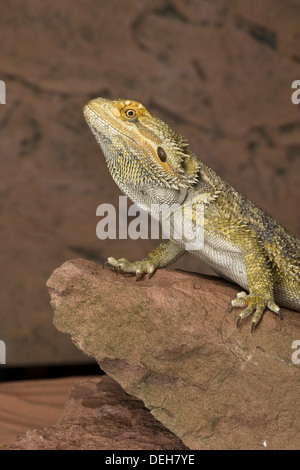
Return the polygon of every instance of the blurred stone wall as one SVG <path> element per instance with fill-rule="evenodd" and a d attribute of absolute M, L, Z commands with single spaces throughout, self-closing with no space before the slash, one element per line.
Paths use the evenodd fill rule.
<path fill-rule="evenodd" d="M 0 277 L 0 339 L 6 341 L 8 365 L 54 364 L 87 361 L 74 347 L 69 338 L 57 332 L 52 324 L 52 312 L 45 283 L 53 270 L 70 258 L 82 257 L 101 262 L 108 256 L 142 258 L 158 242 L 143 240 L 98 240 L 95 231 L 97 222 L 96 207 L 103 202 L 117 204 L 120 192 L 109 175 L 101 152 L 83 119 L 82 108 L 89 99 L 98 96 L 113 98 L 125 97 L 138 100 L 188 138 L 192 150 L 225 179 L 276 218 L 291 231 L 300 236 L 299 200 L 300 138 L 300 107 L 291 102 L 291 83 L 300 77 L 300 4 L 298 0 L 170 0 L 86 0 L 70 1 L 7 0 L 1 4 L 0 27 L 0 79 L 6 83 L 6 104 L 0 104 L 0 156 L 1 160 L 0 203 L 1 268 Z M 175 266 L 199 272 L 210 272 L 189 254 Z"/>

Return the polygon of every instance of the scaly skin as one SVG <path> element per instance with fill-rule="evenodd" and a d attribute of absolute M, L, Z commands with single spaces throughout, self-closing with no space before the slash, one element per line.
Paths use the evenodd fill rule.
<path fill-rule="evenodd" d="M 243 307 L 236 323 L 253 314 L 252 331 L 259 322 L 267 308 L 280 315 L 280 305 L 300 312 L 300 241 L 228 184 L 191 152 L 185 139 L 158 118 L 151 115 L 142 104 L 132 100 L 110 100 L 98 98 L 89 102 L 84 109 L 84 116 L 105 156 L 110 173 L 120 189 L 140 207 L 150 212 L 153 204 L 177 205 L 171 213 L 169 219 L 173 228 L 169 240 L 164 241 L 141 261 L 130 262 L 126 259 L 108 258 L 107 262 L 122 272 L 136 274 L 137 280 L 145 274 L 152 275 L 156 269 L 166 267 L 188 251 L 202 259 L 221 276 L 240 285 L 243 289 L 229 305 L 229 311 L 233 307 Z M 180 239 L 176 235 L 184 217 L 202 230 L 196 233 L 196 245 L 190 246 L 196 231 L 184 233 Z M 198 218 L 197 209 L 200 205 L 203 209 L 203 217 Z M 162 218 L 162 212 L 158 210 L 158 216 Z"/>

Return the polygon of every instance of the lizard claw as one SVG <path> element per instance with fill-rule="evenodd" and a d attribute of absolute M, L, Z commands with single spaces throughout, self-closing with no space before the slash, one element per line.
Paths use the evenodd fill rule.
<path fill-rule="evenodd" d="M 103 269 L 109 264 L 113 266 L 114 270 L 118 276 L 119 273 L 121 268 L 121 264 L 119 264 L 116 262 L 113 261 L 117 261 L 113 259 L 115 258 L 108 258 L 104 261 L 103 265 Z"/>
<path fill-rule="evenodd" d="M 238 317 L 236 324 L 238 329 L 240 321 L 250 316 L 254 313 L 253 320 L 251 326 L 251 333 L 253 333 L 256 327 L 260 321 L 264 313 L 267 308 L 277 314 L 278 314 L 280 319 L 282 318 L 279 306 L 272 300 L 265 300 L 263 296 L 256 295 L 252 294 L 248 294 L 244 291 L 237 294 L 236 298 L 232 300 L 229 304 L 228 308 L 228 312 L 232 311 L 232 307 L 246 307 L 242 311 Z"/>
<path fill-rule="evenodd" d="M 105 268 L 108 263 L 108 259 L 106 259 L 103 263 L 103 270 Z"/>

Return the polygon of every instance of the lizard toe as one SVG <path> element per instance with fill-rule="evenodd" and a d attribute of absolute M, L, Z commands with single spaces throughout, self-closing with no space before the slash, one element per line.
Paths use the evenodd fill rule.
<path fill-rule="evenodd" d="M 229 303 L 228 308 L 228 312 L 231 312 L 232 308 L 235 307 L 245 307 L 247 304 L 246 300 L 247 296 L 247 293 L 243 291 L 241 291 L 236 295 L 235 299 L 234 299 Z"/>
<path fill-rule="evenodd" d="M 269 301 L 267 304 L 268 309 L 272 311 L 277 314 L 278 314 L 278 315 L 281 321 L 282 319 L 282 314 L 279 306 L 272 300 L 273 301 Z"/>

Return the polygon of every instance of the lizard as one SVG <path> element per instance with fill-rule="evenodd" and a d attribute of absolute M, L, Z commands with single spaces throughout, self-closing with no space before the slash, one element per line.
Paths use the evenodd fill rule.
<path fill-rule="evenodd" d="M 105 262 L 121 272 L 135 274 L 137 280 L 148 274 L 150 278 L 157 269 L 166 267 L 189 251 L 209 265 L 221 277 L 239 285 L 243 290 L 229 303 L 228 312 L 234 307 L 242 308 L 237 319 L 238 328 L 241 320 L 252 316 L 251 332 L 256 328 L 266 310 L 270 310 L 282 318 L 280 306 L 300 312 L 300 240 L 219 176 L 190 150 L 187 140 L 159 118 L 153 115 L 139 102 L 132 99 L 120 99 L 112 100 L 100 97 L 90 100 L 84 107 L 83 112 L 86 121 L 103 152 L 109 172 L 117 185 L 138 207 L 149 212 L 156 206 L 157 218 L 162 216 L 161 205 L 171 207 L 169 220 L 174 229 L 169 239 L 163 241 L 142 260 L 131 262 L 125 258 L 117 259 L 110 257 Z M 182 215 L 197 224 L 200 219 L 202 242 L 191 247 L 189 235 L 175 237 L 175 228 L 182 224 Z M 203 218 L 196 219 L 196 209 L 199 204 L 204 208 Z"/>

